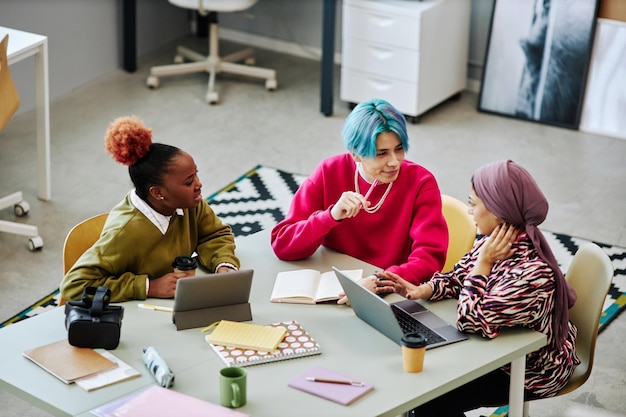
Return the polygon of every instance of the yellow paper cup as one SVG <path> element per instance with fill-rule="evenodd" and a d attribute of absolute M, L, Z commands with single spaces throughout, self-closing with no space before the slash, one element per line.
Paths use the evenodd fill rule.
<path fill-rule="evenodd" d="M 407 334 L 402 337 L 401 342 L 403 365 L 405 372 L 415 373 L 423 371 L 423 365 L 427 342 L 425 337 L 418 333 L 410 333 L 412 334 Z"/>

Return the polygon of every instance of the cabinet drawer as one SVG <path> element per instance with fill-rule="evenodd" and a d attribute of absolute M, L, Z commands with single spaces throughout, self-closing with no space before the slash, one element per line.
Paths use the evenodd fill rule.
<path fill-rule="evenodd" d="M 354 39 L 344 39 L 342 51 L 342 66 L 350 69 L 359 70 L 378 75 L 405 80 L 411 82 L 417 81 L 419 68 L 419 52 L 414 50 L 410 50 L 387 46 L 382 44 L 369 43 Z"/>
<path fill-rule="evenodd" d="M 420 17 L 403 15 L 398 12 L 373 9 L 368 9 L 344 4 L 343 12 L 342 37 L 351 37 L 367 41 L 371 41 L 382 44 L 401 47 L 414 50 L 419 49 L 420 31 Z"/>
<path fill-rule="evenodd" d="M 345 68 L 342 68 L 341 73 L 340 98 L 344 101 L 356 103 L 369 100 L 373 98 L 378 98 L 386 100 L 404 114 L 414 116 L 418 115 L 417 111 L 418 89 L 416 82 L 408 82 L 400 80 L 394 80 Z"/>

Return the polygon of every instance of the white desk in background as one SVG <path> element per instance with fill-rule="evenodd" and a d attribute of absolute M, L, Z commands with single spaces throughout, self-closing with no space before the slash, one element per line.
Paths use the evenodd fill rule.
<path fill-rule="evenodd" d="M 7 56 L 9 65 L 15 63 L 34 55 L 35 64 L 36 104 L 37 146 L 37 172 L 38 198 L 45 201 L 51 200 L 50 159 L 50 138 L 49 105 L 48 58 L 47 37 L 40 35 L 0 26 L 0 40 L 8 33 L 9 37 Z"/>
<path fill-rule="evenodd" d="M 254 268 L 255 272 L 250 300 L 255 324 L 265 324 L 287 320 L 298 320 L 322 346 L 323 353 L 319 355 L 248 367 L 248 401 L 241 411 L 252 416 L 292 417 L 348 416 L 396 416 L 494 369 L 511 362 L 522 363 L 514 378 L 523 379 L 523 362 L 526 355 L 547 343 L 544 334 L 521 329 L 505 332 L 492 341 L 471 334 L 468 340 L 427 351 L 422 373 L 412 374 L 403 371 L 400 347 L 356 317 L 351 308 L 334 304 L 302 305 L 270 303 L 269 299 L 276 272 L 290 269 L 311 268 L 327 272 L 333 265 L 345 269 L 362 268 L 370 274 L 375 268 L 348 256 L 321 248 L 311 259 L 295 262 L 283 262 L 276 259 L 269 246 L 269 230 L 237 240 L 237 252 L 244 268 Z M 142 373 L 140 377 L 88 393 L 74 385 L 65 385 L 23 357 L 22 352 L 29 348 L 65 338 L 63 310 L 59 308 L 0 329 L 0 388 L 19 396 L 54 415 L 88 417 L 92 408 L 155 383 L 141 360 L 141 347 L 154 346 L 176 375 L 174 389 L 214 403 L 219 403 L 218 372 L 224 365 L 209 347 L 199 329 L 176 331 L 170 313 L 137 309 L 138 302 L 124 303 L 125 308 L 120 345 L 113 353 Z M 287 381 L 315 366 L 322 366 L 375 385 L 375 390 L 349 406 L 343 406 L 288 387 Z M 455 299 L 426 304 L 449 323 L 455 320 Z M 522 402 L 511 407 L 510 416 L 521 416 Z M 150 303 L 171 306 L 173 300 L 155 300 Z"/>

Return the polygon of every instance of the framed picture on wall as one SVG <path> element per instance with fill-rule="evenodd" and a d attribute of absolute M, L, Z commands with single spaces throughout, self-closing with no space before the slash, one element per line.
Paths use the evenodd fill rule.
<path fill-rule="evenodd" d="M 597 24 L 593 51 L 591 59 L 579 129 L 582 131 L 601 134 L 626 139 L 626 102 L 624 94 L 626 90 L 626 21 L 599 18 Z M 626 0 L 623 5 L 626 9 Z"/>
<path fill-rule="evenodd" d="M 481 111 L 575 129 L 579 126 L 586 81 L 598 10 L 598 0 L 496 0 L 493 11 L 478 107 Z"/>

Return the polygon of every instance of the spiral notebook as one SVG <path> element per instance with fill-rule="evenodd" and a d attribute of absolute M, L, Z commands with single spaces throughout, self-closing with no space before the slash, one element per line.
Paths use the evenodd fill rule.
<path fill-rule="evenodd" d="M 243 349 L 231 346 L 226 346 L 213 344 L 208 341 L 208 337 L 204 339 L 227 366 L 237 366 L 242 367 L 284 360 L 315 355 L 322 354 L 322 349 L 318 343 L 296 320 L 272 323 L 271 326 L 279 328 L 286 328 L 286 335 L 278 345 L 277 349 L 268 352 L 250 349 Z"/>

